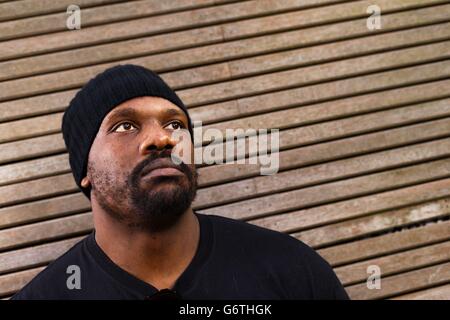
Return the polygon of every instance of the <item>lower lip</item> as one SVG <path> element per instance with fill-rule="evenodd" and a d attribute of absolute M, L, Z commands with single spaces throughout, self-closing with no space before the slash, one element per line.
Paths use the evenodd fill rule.
<path fill-rule="evenodd" d="M 183 173 L 177 169 L 173 168 L 158 168 L 160 169 L 155 169 L 151 171 L 143 177 L 147 177 L 166 176 L 178 176 L 183 175 Z"/>

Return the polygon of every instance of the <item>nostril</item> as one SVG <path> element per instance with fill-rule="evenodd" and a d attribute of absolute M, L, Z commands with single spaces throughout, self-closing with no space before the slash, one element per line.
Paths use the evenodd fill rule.
<path fill-rule="evenodd" d="M 173 148 L 173 146 L 168 144 L 160 145 L 154 143 L 152 144 L 147 145 L 145 150 L 148 152 L 156 151 L 167 152 L 171 152 L 171 151 Z"/>

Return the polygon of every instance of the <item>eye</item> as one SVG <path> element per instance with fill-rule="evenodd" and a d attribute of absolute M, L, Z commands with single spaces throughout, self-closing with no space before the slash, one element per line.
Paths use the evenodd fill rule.
<path fill-rule="evenodd" d="M 128 122 L 123 122 L 114 128 L 113 131 L 118 132 L 125 132 L 130 131 L 131 128 L 136 128 L 132 123 Z M 123 128 L 122 130 L 118 130 L 121 128 Z"/>
<path fill-rule="evenodd" d="M 171 126 L 173 130 L 178 130 L 184 128 L 184 124 L 182 122 L 178 121 L 175 121 L 170 123 L 166 126 L 169 127 Z"/>

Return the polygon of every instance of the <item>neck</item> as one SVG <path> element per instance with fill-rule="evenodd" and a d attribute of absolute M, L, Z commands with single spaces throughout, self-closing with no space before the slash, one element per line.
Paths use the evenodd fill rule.
<path fill-rule="evenodd" d="M 96 242 L 109 258 L 116 264 L 127 272 L 159 289 L 172 288 L 178 278 L 190 263 L 195 254 L 199 241 L 200 231 L 198 220 L 190 207 L 172 228 L 158 233 L 152 233 L 144 230 L 132 229 L 124 225 L 104 212 L 99 208 L 94 209 L 93 203 L 93 211 Z"/>

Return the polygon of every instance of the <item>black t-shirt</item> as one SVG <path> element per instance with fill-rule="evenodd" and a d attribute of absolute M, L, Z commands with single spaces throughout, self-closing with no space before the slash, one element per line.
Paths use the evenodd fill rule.
<path fill-rule="evenodd" d="M 200 241 L 196 252 L 191 262 L 175 283 L 172 289 L 185 299 L 348 299 L 347 294 L 328 263 L 312 249 L 300 241 L 286 234 L 259 227 L 248 223 L 217 216 L 200 214 L 196 213 L 200 224 Z M 95 242 L 95 231 L 53 262 L 20 291 L 14 295 L 12 299 L 144 299 L 158 293 L 158 289 L 130 274 L 111 261 Z M 80 288 L 68 288 L 68 278 L 74 274 L 69 266 L 79 266 Z"/>

